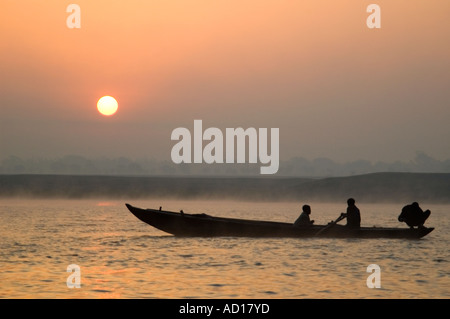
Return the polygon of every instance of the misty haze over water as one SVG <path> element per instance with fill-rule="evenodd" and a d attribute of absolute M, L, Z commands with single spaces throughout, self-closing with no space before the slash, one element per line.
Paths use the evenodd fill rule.
<path fill-rule="evenodd" d="M 25 159 L 15 156 L 10 156 L 0 160 L 0 174 L 54 174 L 77 175 L 106 175 L 159 176 L 259 176 L 259 164 L 175 164 L 170 161 L 160 161 L 152 159 L 132 159 L 124 157 L 114 158 L 87 158 L 75 155 L 69 155 L 59 158 L 50 159 L 36 158 Z M 422 152 L 418 152 L 413 160 L 406 162 L 397 161 L 392 163 L 380 162 L 373 163 L 367 160 L 360 160 L 344 163 L 339 163 L 327 158 L 318 158 L 311 160 L 301 157 L 296 157 L 285 161 L 281 161 L 279 170 L 275 177 L 333 177 L 357 175 L 382 172 L 436 173 L 450 173 L 450 159 L 439 161 Z"/>
<path fill-rule="evenodd" d="M 316 201 L 339 202 L 344 201 L 349 197 L 355 197 L 358 201 L 375 202 L 395 202 L 406 203 L 414 201 L 425 201 L 431 203 L 450 203 L 450 160 L 442 161 L 436 160 L 419 151 L 414 160 L 409 162 L 383 163 L 372 163 L 363 160 L 341 164 L 325 158 L 316 159 L 311 161 L 303 158 L 295 158 L 281 163 L 279 173 L 269 176 L 260 176 L 259 165 L 245 164 L 183 164 L 177 165 L 168 161 L 164 162 L 153 160 L 134 160 L 122 157 L 111 159 L 106 158 L 90 159 L 79 156 L 68 156 L 58 159 L 22 159 L 13 155 L 0 161 L 0 198 L 17 197 L 40 198 L 119 198 L 124 199 L 149 198 L 206 199 L 262 200 L 269 201 Z"/>
<path fill-rule="evenodd" d="M 450 173 L 374 173 L 369 174 L 345 177 L 321 178 L 251 177 L 201 177 L 115 176 L 50 175 L 0 175 L 0 198 L 61 198 L 78 199 L 103 198 L 128 200 L 135 199 L 165 198 L 180 199 L 225 199 L 259 201 L 290 201 L 309 202 L 313 201 L 328 202 L 345 202 L 347 198 L 354 197 L 358 201 L 381 203 L 386 202 L 407 204 L 416 201 L 427 203 L 450 203 Z"/>

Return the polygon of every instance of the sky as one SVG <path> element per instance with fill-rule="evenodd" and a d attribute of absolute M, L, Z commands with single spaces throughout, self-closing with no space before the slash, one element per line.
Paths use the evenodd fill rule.
<path fill-rule="evenodd" d="M 67 1 L 2 0 L 0 14 L 0 159 L 13 155 L 25 158 L 53 158 L 71 154 L 89 157 L 107 157 L 152 158 L 171 161 L 171 132 L 180 126 L 193 130 L 194 119 L 202 119 L 204 128 L 279 128 L 280 159 L 326 157 L 336 161 L 403 161 L 412 159 L 419 150 L 438 160 L 450 159 L 450 2 L 439 0 L 340 0 L 237 0 Z M 97 99 L 105 95 L 115 96 L 119 105 L 118 113 L 108 117 L 101 115 L 96 108 Z M 74 2 L 80 6 L 80 28 L 68 28 L 66 7 Z M 366 10 L 370 3 L 379 4 L 381 28 L 368 29 L 366 20 L 370 14 Z"/>

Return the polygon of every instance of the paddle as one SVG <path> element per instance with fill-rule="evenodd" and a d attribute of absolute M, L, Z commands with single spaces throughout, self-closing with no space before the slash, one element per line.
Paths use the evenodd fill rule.
<path fill-rule="evenodd" d="M 320 234 L 324 231 L 328 229 L 336 224 L 341 220 L 345 218 L 346 218 L 346 214 L 342 213 L 341 214 L 335 221 L 333 221 L 323 228 L 317 232 L 314 236 L 318 236 Z"/>

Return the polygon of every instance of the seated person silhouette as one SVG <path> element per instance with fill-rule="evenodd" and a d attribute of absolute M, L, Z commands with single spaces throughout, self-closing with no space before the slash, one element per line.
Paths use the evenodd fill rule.
<path fill-rule="evenodd" d="M 430 215 L 431 214 L 430 210 L 426 210 L 425 212 L 422 210 L 417 202 L 413 202 L 412 204 L 404 206 L 401 213 L 398 218 L 399 222 L 405 222 L 410 228 L 414 228 L 414 226 L 423 227 L 425 227 L 423 225 Z"/>
<path fill-rule="evenodd" d="M 310 216 L 311 212 L 311 209 L 309 205 L 304 205 L 302 208 L 303 211 L 302 212 L 295 222 L 294 225 L 299 227 L 310 226 L 314 223 L 314 220 L 310 220 L 309 214 Z"/>

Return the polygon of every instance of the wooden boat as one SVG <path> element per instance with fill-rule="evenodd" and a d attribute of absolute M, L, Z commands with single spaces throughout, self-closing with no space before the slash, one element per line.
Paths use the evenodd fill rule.
<path fill-rule="evenodd" d="M 419 239 L 434 230 L 434 228 L 393 228 L 371 227 L 363 227 L 356 229 L 350 229 L 344 226 L 336 224 L 322 225 L 315 225 L 307 227 L 297 227 L 290 223 L 239 219 L 216 217 L 205 214 L 189 214 L 182 212 L 175 212 L 151 209 L 142 209 L 126 204 L 126 207 L 140 220 L 160 230 L 176 236 L 193 237 L 214 237 L 221 236 L 244 237 L 288 237 L 297 238 L 317 237 L 340 238 L 402 238 Z"/>

